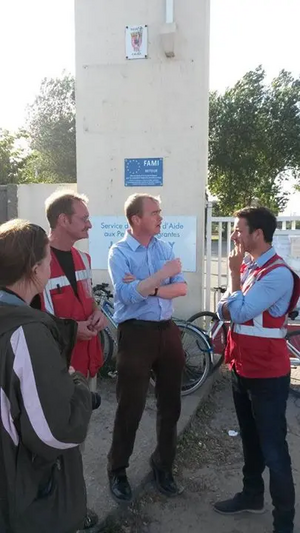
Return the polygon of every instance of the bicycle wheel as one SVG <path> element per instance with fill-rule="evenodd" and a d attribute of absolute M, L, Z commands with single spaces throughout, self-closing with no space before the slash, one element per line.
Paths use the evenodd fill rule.
<path fill-rule="evenodd" d="M 203 311 L 195 314 L 188 319 L 188 322 L 191 323 L 201 330 L 205 332 L 208 336 L 212 345 L 214 361 L 213 362 L 213 371 L 220 367 L 224 360 L 224 356 L 227 340 L 227 330 L 226 326 L 223 322 L 219 320 L 218 316 L 214 313 L 209 311 Z"/>
<path fill-rule="evenodd" d="M 286 338 L 290 356 L 291 368 L 291 373 L 290 392 L 293 396 L 300 397 L 300 330 L 295 330 L 287 333 Z"/>
<path fill-rule="evenodd" d="M 103 356 L 103 366 L 107 364 L 111 361 L 113 353 L 114 346 L 112 337 L 107 329 L 103 329 L 105 330 L 100 331 L 99 336 L 101 344 Z"/>
<path fill-rule="evenodd" d="M 183 371 L 182 380 L 181 395 L 184 396 L 192 393 L 202 386 L 209 374 L 211 367 L 211 354 L 212 350 L 206 335 L 196 327 L 184 321 L 178 320 L 173 320 L 179 328 L 181 333 L 181 339 L 185 357 L 185 365 Z M 153 372 L 150 380 L 152 385 L 155 386 L 155 375 Z"/>

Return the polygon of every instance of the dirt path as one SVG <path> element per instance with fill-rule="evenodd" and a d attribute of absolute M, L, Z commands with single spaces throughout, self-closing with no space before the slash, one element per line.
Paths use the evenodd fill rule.
<path fill-rule="evenodd" d="M 232 403 L 229 378 L 226 373 L 215 387 L 210 397 L 200 409 L 190 429 L 183 437 L 179 445 L 176 468 L 176 475 L 185 487 L 185 491 L 181 497 L 171 500 L 157 494 L 153 487 L 149 484 L 141 498 L 119 517 L 117 521 L 106 526 L 105 533 L 251 533 L 272 533 L 271 505 L 268 490 L 266 490 L 266 512 L 261 515 L 239 515 L 235 517 L 226 517 L 219 515 L 212 510 L 212 503 L 220 498 L 224 499 L 240 490 L 242 458 L 240 437 L 229 437 L 228 430 L 237 430 L 237 424 Z M 300 487 L 300 400 L 296 401 L 290 398 L 288 408 L 289 444 L 292 457 L 295 482 L 299 501 Z M 295 533 L 300 533 L 300 514 L 299 507 L 296 511 Z M 268 487 L 268 476 L 266 472 L 266 487 Z"/>

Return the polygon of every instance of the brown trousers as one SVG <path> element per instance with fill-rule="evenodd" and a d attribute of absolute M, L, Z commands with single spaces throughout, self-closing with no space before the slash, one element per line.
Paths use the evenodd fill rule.
<path fill-rule="evenodd" d="M 181 381 L 185 358 L 181 342 L 180 332 L 178 328 L 172 321 L 164 322 L 148 322 L 136 320 L 124 322 L 118 326 L 118 344 L 117 367 L 118 374 L 117 385 L 117 398 L 118 404 L 115 419 L 112 444 L 108 457 L 108 469 L 112 472 L 128 468 L 129 459 L 133 451 L 136 433 L 145 405 L 151 370 L 155 371 L 156 379 L 157 421 L 157 445 L 153 458 L 157 466 L 167 470 L 171 469 L 176 453 L 177 431 L 177 422 L 179 418 L 181 409 Z"/>

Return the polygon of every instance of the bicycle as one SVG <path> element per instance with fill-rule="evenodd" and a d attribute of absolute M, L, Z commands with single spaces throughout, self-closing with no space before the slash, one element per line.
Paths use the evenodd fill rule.
<path fill-rule="evenodd" d="M 213 351 L 218 358 L 211 370 L 214 371 L 223 363 L 227 339 L 227 327 L 229 323 L 223 321 L 218 318 L 217 314 L 209 311 L 202 311 L 204 312 L 197 313 L 190 317 L 188 321 L 193 323 L 208 335 Z M 290 392 L 295 397 L 300 398 L 300 329 L 295 329 L 287 331 L 286 338 L 288 348 L 290 356 L 291 371 Z M 216 295 L 220 292 L 221 294 L 225 293 L 226 289 L 225 287 L 216 287 L 213 289 L 215 292 L 215 309 L 216 307 Z M 298 310 L 294 310 L 287 315 L 292 322 L 297 318 L 299 313 Z"/>
<path fill-rule="evenodd" d="M 195 326 L 183 320 L 172 318 L 181 331 L 181 339 L 185 356 L 185 365 L 183 373 L 181 395 L 184 396 L 193 393 L 202 386 L 210 373 L 213 362 L 213 352 L 207 335 Z M 107 283 L 102 283 L 93 287 L 93 291 L 96 302 L 99 306 L 109 322 L 109 326 L 100 332 L 100 338 L 104 354 L 104 365 L 111 365 L 114 351 L 117 347 L 117 324 L 113 318 L 114 310 L 112 301 L 113 295 Z M 155 388 L 155 375 L 152 371 L 150 381 Z"/>
<path fill-rule="evenodd" d="M 111 325 L 111 329 L 107 327 L 99 333 L 100 340 L 102 348 L 104 365 L 108 365 L 111 361 L 113 356 L 114 350 L 117 345 L 116 333 L 117 325 L 113 319 L 114 309 L 113 305 L 110 300 L 113 298 L 113 293 L 108 289 L 109 285 L 105 283 L 93 287 L 93 292 L 95 300 L 98 306 L 100 306 L 102 312 L 105 316 Z"/>
<path fill-rule="evenodd" d="M 226 323 L 219 320 L 218 316 L 215 312 L 207 311 L 202 311 L 191 316 L 188 320 L 189 323 L 193 324 L 202 331 L 205 332 L 209 339 L 213 353 L 213 364 L 210 372 L 215 372 L 221 365 L 224 361 L 225 350 L 227 342 L 227 330 Z M 218 293 L 224 294 L 226 291 L 226 287 L 215 287 L 211 290 L 214 291 L 214 309 L 216 309 L 216 301 Z"/>
<path fill-rule="evenodd" d="M 286 337 L 288 347 L 290 355 L 291 370 L 290 387 L 290 392 L 295 398 L 300 398 L 300 329 L 295 328 L 288 331 Z M 289 318 L 293 321 L 298 317 L 299 313 L 297 309 L 289 313 Z"/>

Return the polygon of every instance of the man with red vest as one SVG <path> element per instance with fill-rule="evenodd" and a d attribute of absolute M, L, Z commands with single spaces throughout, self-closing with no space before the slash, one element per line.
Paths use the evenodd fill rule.
<path fill-rule="evenodd" d="M 235 248 L 229 257 L 230 287 L 220 302 L 218 308 L 219 317 L 231 321 L 226 352 L 226 361 L 232 369 L 233 398 L 238 419 L 243 446 L 244 459 L 243 476 L 243 490 L 231 499 L 215 503 L 214 509 L 223 514 L 235 514 L 245 511 L 257 513 L 264 511 L 264 484 L 262 475 L 266 465 L 270 472 L 270 489 L 273 505 L 274 533 L 292 533 L 295 510 L 295 496 L 290 457 L 286 440 L 287 429 L 286 420 L 286 405 L 289 391 L 290 373 L 290 359 L 285 339 L 287 318 L 287 313 L 295 307 L 299 297 L 299 278 L 276 253 L 272 245 L 273 235 L 277 226 L 276 217 L 265 207 L 243 209 L 237 212 L 232 239 L 235 243 Z"/>
<path fill-rule="evenodd" d="M 51 276 L 41 297 L 41 305 L 42 309 L 56 316 L 75 320 L 78 324 L 77 341 L 71 357 L 71 366 L 89 378 L 95 378 L 103 363 L 101 346 L 98 335 L 99 331 L 106 326 L 106 319 L 95 303 L 92 293 L 91 272 L 91 264 L 89 255 L 78 250 L 74 246 L 75 242 L 82 239 L 88 238 L 88 232 L 91 227 L 87 205 L 88 199 L 84 196 L 71 191 L 60 191 L 50 196 L 46 201 L 46 214 L 50 225 L 51 265 Z M 85 529 L 89 529 L 97 523 L 99 517 L 92 511 L 88 510 L 85 521 Z M 92 387 L 96 383 L 94 379 Z"/>

